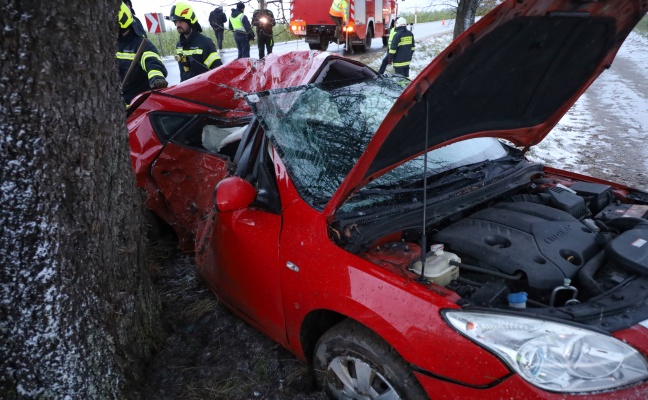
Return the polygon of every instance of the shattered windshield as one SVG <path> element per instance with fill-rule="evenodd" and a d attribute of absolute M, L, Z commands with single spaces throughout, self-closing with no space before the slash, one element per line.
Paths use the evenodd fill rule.
<path fill-rule="evenodd" d="M 367 145 L 407 83 L 401 78 L 394 76 L 381 76 L 366 80 L 347 82 L 335 82 L 324 84 L 314 84 L 253 94 L 247 97 L 249 103 L 281 157 L 300 196 L 315 209 L 322 210 L 364 151 Z"/>
<path fill-rule="evenodd" d="M 371 208 L 421 203 L 423 199 L 423 176 L 427 177 L 428 196 L 433 196 L 459 188 L 483 180 L 495 171 L 501 171 L 501 165 L 508 161 L 508 150 L 496 138 L 475 138 L 455 143 L 427 152 L 427 168 L 424 168 L 425 162 L 425 155 L 421 155 L 397 167 L 369 183 L 348 199 L 340 209 L 340 213 L 359 212 L 363 213 Z M 500 164 L 499 168 L 493 168 L 493 164 Z"/>

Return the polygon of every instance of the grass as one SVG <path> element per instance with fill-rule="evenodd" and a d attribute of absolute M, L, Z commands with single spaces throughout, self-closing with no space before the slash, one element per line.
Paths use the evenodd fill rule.
<path fill-rule="evenodd" d="M 642 35 L 646 37 L 648 37 L 648 16 L 645 16 L 639 23 L 635 28 L 635 31 Z"/>

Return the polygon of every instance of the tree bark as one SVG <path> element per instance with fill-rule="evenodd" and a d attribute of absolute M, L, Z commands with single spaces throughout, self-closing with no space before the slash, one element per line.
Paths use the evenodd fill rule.
<path fill-rule="evenodd" d="M 469 27 L 475 23 L 475 19 L 476 13 L 482 1 L 483 0 L 459 0 L 457 8 L 457 12 L 456 17 L 453 35 L 453 39 L 455 39 Z"/>
<path fill-rule="evenodd" d="M 138 397 L 136 386 L 142 361 L 153 352 L 160 338 L 159 303 L 146 270 L 140 207 L 130 164 L 125 117 L 114 59 L 116 48 L 116 18 L 120 1 L 58 0 L 45 2 L 33 0 L 8 0 L 3 3 L 0 60 L 2 67 L 0 74 L 0 233 L 0 398 L 91 399 Z"/>

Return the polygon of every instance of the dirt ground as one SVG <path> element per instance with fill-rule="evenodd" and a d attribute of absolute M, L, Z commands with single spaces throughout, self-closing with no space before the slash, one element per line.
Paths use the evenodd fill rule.
<path fill-rule="evenodd" d="M 162 301 L 162 314 L 169 334 L 161 350 L 149 365 L 147 379 L 142 390 L 144 399 L 195 399 L 322 400 L 328 398 L 315 388 L 313 375 L 308 367 L 283 348 L 235 316 L 223 306 L 195 273 L 192 256 L 170 252 L 168 245 L 159 251 L 168 253 L 165 257 L 157 256 L 151 267 L 155 283 Z"/>

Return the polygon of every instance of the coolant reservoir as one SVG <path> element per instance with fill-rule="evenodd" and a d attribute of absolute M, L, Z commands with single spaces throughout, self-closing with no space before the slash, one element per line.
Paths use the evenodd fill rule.
<path fill-rule="evenodd" d="M 453 280 L 459 278 L 459 268 L 455 265 L 451 265 L 449 261 L 461 262 L 461 260 L 456 254 L 449 252 L 445 252 L 442 245 L 432 245 L 432 251 L 426 255 L 424 277 L 439 285 L 444 286 L 448 285 Z M 420 276 L 421 274 L 421 260 L 414 262 L 409 270 Z"/>

